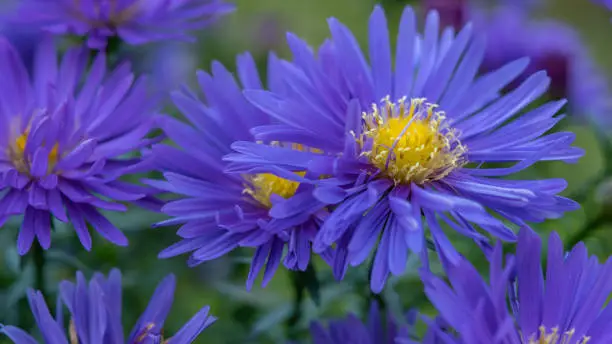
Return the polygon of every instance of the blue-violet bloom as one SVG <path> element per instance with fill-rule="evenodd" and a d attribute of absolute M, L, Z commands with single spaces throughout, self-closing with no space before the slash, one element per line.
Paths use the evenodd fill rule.
<path fill-rule="evenodd" d="M 245 99 L 240 86 L 230 72 L 218 62 L 213 62 L 211 75 L 201 71 L 196 75 L 206 99 L 206 104 L 195 94 L 186 89 L 172 93 L 174 103 L 192 125 L 169 117 L 159 124 L 175 145 L 157 145 L 152 148 L 158 170 L 164 171 L 165 181 L 149 181 L 152 186 L 179 195 L 178 199 L 171 200 L 161 210 L 172 218 L 157 225 L 182 225 L 177 233 L 183 240 L 161 252 L 160 257 L 166 258 L 192 251 L 188 264 L 192 266 L 220 257 L 239 247 L 256 247 L 247 281 L 247 289 L 251 288 L 260 271 L 265 268 L 262 286 L 268 283 L 282 261 L 287 268 L 293 270 L 305 270 L 308 266 L 311 254 L 311 243 L 326 213 L 324 204 L 312 197 L 313 184 L 303 184 L 268 173 L 260 173 L 256 168 L 239 175 L 227 174 L 224 156 L 231 152 L 231 143 L 247 139 L 255 144 L 251 131 L 253 127 L 273 123 L 268 116 Z M 250 53 L 237 57 L 237 72 L 240 82 L 245 89 L 263 89 L 254 61 Z M 284 92 L 279 60 L 271 54 L 268 69 L 268 86 L 278 92 Z M 306 152 L 308 147 L 300 147 Z M 305 175 L 298 170 L 296 174 Z"/>
<path fill-rule="evenodd" d="M 149 160 L 141 157 L 137 152 L 157 139 L 145 137 L 155 125 L 155 100 L 149 98 L 145 78 L 135 79 L 126 62 L 108 74 L 105 54 L 101 53 L 94 58 L 91 70 L 87 72 L 89 52 L 82 48 L 68 50 L 58 66 L 56 49 L 51 39 L 47 37 L 38 45 L 31 79 L 16 50 L 4 38 L 0 38 L 0 73 L 4 79 L 0 86 L 0 128 L 1 132 L 0 177 L 0 222 L 4 223 L 11 216 L 24 215 L 17 243 L 19 254 L 28 253 L 36 237 L 44 250 L 51 246 L 51 230 L 53 218 L 72 224 L 84 248 L 90 250 L 92 242 L 87 223 L 106 239 L 118 245 L 127 245 L 127 237 L 101 214 L 99 210 L 124 211 L 128 208 L 120 202 L 127 201 L 154 209 L 158 207 L 152 196 L 150 188 L 120 180 L 123 175 L 149 170 Z"/>
<path fill-rule="evenodd" d="M 134 344 L 188 344 L 193 342 L 204 329 L 216 321 L 215 317 L 209 315 L 209 306 L 204 307 L 195 315 L 172 337 L 164 338 L 163 327 L 173 302 L 176 280 L 173 275 L 167 276 L 157 287 L 146 309 L 142 314 L 126 340 L 124 334 L 121 316 L 122 312 L 122 296 L 121 273 L 114 268 L 107 277 L 97 272 L 88 283 L 82 273 L 78 272 L 76 283 L 64 281 L 59 285 L 60 297 L 58 297 L 57 308 L 55 318 L 50 312 L 41 292 L 32 290 L 28 292 L 29 303 L 44 343 L 65 344 L 91 343 Z M 6 335 L 16 344 L 35 344 L 39 342 L 28 333 L 17 327 L 0 325 L 0 331 Z M 66 306 L 70 314 L 70 320 L 67 330 L 64 324 L 63 307 Z"/>
<path fill-rule="evenodd" d="M 423 272 L 426 294 L 437 310 L 444 326 L 435 326 L 429 329 L 439 341 L 425 341 L 424 344 L 443 343 L 488 344 L 533 344 L 538 343 L 599 344 L 610 343 L 612 339 L 612 307 L 606 303 L 612 290 L 612 258 L 601 264 L 595 256 L 589 257 L 584 244 L 579 242 L 570 252 L 564 252 L 563 243 L 554 231 L 548 238 L 547 271 L 543 272 L 541 261 L 541 238 L 528 227 L 520 231 L 515 256 L 509 256 L 504 266 L 502 256 L 502 245 L 498 242 L 491 256 L 488 283 L 466 259 L 455 265 L 446 265 L 449 283 L 429 272 Z"/>
<path fill-rule="evenodd" d="M 545 70 L 551 78 L 551 84 L 548 90 L 548 95 L 554 98 L 568 98 L 568 111 L 573 117 L 585 119 L 602 128 L 612 128 L 612 104 L 608 81 L 600 67 L 589 54 L 589 49 L 584 43 L 576 30 L 564 23 L 553 20 L 541 20 L 531 19 L 527 13 L 510 6 L 503 6 L 490 11 L 473 10 L 470 15 L 476 29 L 486 34 L 488 44 L 484 59 L 481 67 L 483 71 L 492 71 L 520 57 L 530 57 L 530 65 L 511 87 L 518 86 L 520 82 L 539 70 Z"/>
<path fill-rule="evenodd" d="M 349 314 L 346 318 L 329 321 L 327 327 L 318 322 L 313 322 L 310 327 L 310 331 L 313 344 L 339 344 L 350 343 L 373 344 L 416 344 L 417 342 L 412 340 L 409 332 L 416 321 L 417 313 L 412 311 L 407 312 L 403 321 L 399 322 L 390 313 L 382 314 L 377 303 L 373 302 L 370 306 L 366 324 L 353 314 Z"/>
<path fill-rule="evenodd" d="M 71 34 L 86 37 L 88 47 L 95 49 L 104 49 L 109 38 L 116 37 L 129 44 L 136 45 L 163 40 L 191 40 L 190 32 L 201 29 L 222 15 L 232 11 L 235 6 L 222 0 L 104 0 L 22 0 L 16 11 L 14 20 L 38 26 L 49 32 L 62 35 Z"/>
<path fill-rule="evenodd" d="M 314 148 L 310 151 L 297 151 L 290 148 L 244 142 L 234 143 L 235 153 L 225 158 L 231 162 L 228 170 L 237 173 L 257 169 L 315 185 L 313 196 L 333 209 L 318 232 L 313 245 L 314 252 L 321 252 L 335 246 L 334 265 L 336 277 L 341 279 L 348 264 L 355 266 L 362 264 L 377 244 L 370 280 L 372 291 L 380 292 L 390 273 L 397 275 L 404 273 L 408 251 L 420 254 L 427 266 L 426 227 L 438 252 L 456 263 L 460 257 L 443 230 L 446 225 L 486 248 L 489 240 L 477 228 L 505 241 L 515 241 L 516 235 L 509 225 L 520 226 L 562 216 L 564 212 L 577 209 L 579 204 L 556 194 L 566 188 L 566 181 L 561 179 L 535 180 L 499 179 L 514 174 L 542 160 L 574 162 L 584 154 L 582 150 L 571 146 L 575 134 L 563 132 L 546 134 L 563 116 L 555 116 L 565 103 L 563 99 L 527 110 L 528 105 L 546 91 L 551 79 L 543 72 L 535 73 L 510 92 L 502 95 L 501 90 L 525 70 L 529 60 L 520 59 L 482 76 L 476 76 L 486 49 L 484 39 L 472 36 L 472 26 L 468 25 L 456 35 L 451 28 L 439 32 L 439 15 L 434 11 L 428 14 L 424 35 L 417 34 L 414 11 L 406 6 L 400 21 L 396 55 L 392 58 L 386 18 L 382 7 L 375 7 L 369 22 L 369 64 L 348 28 L 335 19 L 328 20 L 332 37 L 321 46 L 316 57 L 306 43 L 290 33 L 287 39 L 296 61 L 282 65 L 288 91 L 282 93 L 260 90 L 248 90 L 244 92 L 250 101 L 283 124 L 255 128 L 255 139 L 265 141 L 284 140 Z M 306 170 L 316 178 L 301 177 L 293 172 Z"/>

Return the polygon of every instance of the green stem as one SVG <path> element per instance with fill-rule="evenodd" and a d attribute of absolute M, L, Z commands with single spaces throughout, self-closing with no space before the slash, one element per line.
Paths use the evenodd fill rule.
<path fill-rule="evenodd" d="M 298 271 L 290 271 L 290 275 L 294 292 L 293 305 L 292 315 L 288 318 L 286 323 L 287 335 L 289 339 L 295 339 L 296 333 L 296 327 L 300 320 L 302 315 L 301 306 L 305 296 L 306 288 L 302 280 L 301 274 L 304 272 Z"/>
<path fill-rule="evenodd" d="M 592 232 L 602 225 L 612 222 L 612 213 L 607 211 L 603 210 L 598 215 L 587 222 L 582 228 L 566 241 L 565 246 L 565 250 L 567 251 L 571 250 L 574 246 L 585 239 L 589 237 Z"/>
<path fill-rule="evenodd" d="M 32 258 L 34 265 L 35 272 L 34 281 L 34 285 L 35 289 L 41 291 L 44 295 L 45 291 L 45 287 L 46 283 L 45 278 L 45 271 L 46 257 L 45 252 L 41 245 L 36 241 L 32 250 Z"/>

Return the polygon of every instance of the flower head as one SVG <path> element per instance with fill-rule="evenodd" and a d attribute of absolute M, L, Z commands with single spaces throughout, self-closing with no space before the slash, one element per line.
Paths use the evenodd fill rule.
<path fill-rule="evenodd" d="M 417 34 L 414 13 L 408 6 L 401 17 L 396 56 L 392 59 L 385 15 L 381 7 L 376 7 L 369 21 L 369 64 L 350 31 L 335 19 L 328 20 L 333 37 L 321 46 L 316 57 L 308 46 L 294 35 L 287 36 L 295 59 L 283 65 L 288 92 L 248 90 L 244 93 L 252 103 L 282 123 L 254 129 L 256 139 L 270 141 L 280 138 L 317 149 L 317 153 L 293 151 L 289 148 L 242 143 L 232 145 L 238 153 L 228 156 L 231 171 L 240 172 L 256 169 L 291 177 L 291 172 L 307 170 L 315 198 L 333 209 L 317 234 L 313 247 L 315 253 L 337 247 L 333 265 L 338 278 L 342 277 L 348 264 L 358 265 L 365 261 L 378 242 L 372 270 L 371 288 L 380 292 L 388 275 L 404 273 L 408 251 L 426 256 L 426 227 L 438 252 L 454 262 L 460 258 L 442 229 L 447 225 L 486 248 L 488 240 L 477 228 L 508 241 L 515 240 L 514 226 L 525 226 L 527 221 L 542 221 L 578 208 L 578 203 L 556 195 L 567 186 L 565 180 L 505 180 L 498 177 L 511 175 L 541 160 L 577 161 L 583 151 L 570 146 L 575 136 L 570 133 L 545 134 L 562 118 L 554 116 L 566 102 L 551 102 L 530 110 L 525 108 L 545 92 L 551 79 L 543 72 L 534 73 L 511 92 L 502 95 L 501 91 L 525 70 L 528 60 L 520 59 L 482 76 L 476 76 L 486 47 L 481 37 L 473 37 L 470 24 L 456 35 L 451 28 L 440 33 L 438 12 L 429 13 L 423 36 Z M 397 61 L 393 70 L 391 60 Z"/>
<path fill-rule="evenodd" d="M 0 218 L 2 222 L 14 215 L 24 215 L 17 243 L 19 253 L 24 254 L 30 249 L 36 236 L 43 249 L 49 248 L 51 241 L 51 222 L 53 218 L 71 223 L 85 248 L 90 249 L 92 240 L 87 227 L 87 222 L 106 239 L 118 245 L 127 245 L 127 238 L 101 214 L 98 210 L 124 211 L 128 208 L 121 201 L 130 201 L 143 206 L 156 206 L 148 188 L 119 180 L 123 175 L 147 170 L 147 160 L 133 154 L 152 141 L 145 136 L 154 126 L 154 102 L 148 98 L 144 78 L 135 81 L 128 64 L 123 64 L 111 73 L 106 74 L 106 60 L 104 54 L 99 54 L 93 62 L 91 70 L 87 73 L 88 52 L 82 48 L 67 51 L 58 67 L 55 47 L 50 39 L 43 40 L 37 51 L 31 80 L 17 53 L 6 40 L 0 38 L 0 74 L 5 76 L 0 88 L 1 139 L 0 174 L 2 189 L 0 204 Z"/>
<path fill-rule="evenodd" d="M 261 173 L 256 168 L 238 175 L 226 174 L 227 164 L 222 158 L 232 151 L 230 147 L 234 141 L 247 140 L 255 144 L 251 130 L 255 126 L 272 123 L 267 115 L 246 101 L 234 77 L 219 62 L 212 64 L 212 75 L 200 71 L 197 78 L 207 100 L 206 104 L 188 90 L 175 92 L 172 97 L 175 103 L 192 125 L 168 118 L 160 125 L 177 146 L 159 145 L 153 147 L 153 152 L 158 168 L 164 172 L 165 182 L 150 181 L 151 185 L 180 196 L 163 207 L 162 211 L 173 218 L 158 225 L 182 224 L 177 233 L 183 240 L 161 252 L 160 257 L 169 257 L 188 252 L 192 252 L 189 264 L 194 265 L 217 258 L 241 246 L 256 248 L 247 282 L 247 288 L 251 288 L 260 271 L 265 267 L 263 285 L 267 284 L 282 261 L 288 269 L 306 270 L 311 254 L 310 242 L 316 234 L 324 212 L 324 205 L 312 196 L 312 185 L 290 180 L 287 176 L 304 177 L 304 171 L 291 172 L 284 176 L 268 173 Z M 245 54 L 238 57 L 237 67 L 240 82 L 244 88 L 259 89 L 263 87 L 251 55 Z M 283 86 L 279 69 L 280 61 L 271 55 L 269 66 L 268 85 L 280 92 Z M 307 153 L 310 149 L 305 146 L 292 146 L 299 152 Z M 273 144 L 281 146 L 292 144 L 279 141 Z M 286 246 L 288 250 L 283 259 L 283 251 Z"/>
<path fill-rule="evenodd" d="M 23 0 L 15 16 L 17 21 L 21 21 L 42 27 L 48 31 L 58 34 L 73 34 L 86 37 L 88 46 L 95 49 L 104 49 L 108 39 L 116 36 L 129 44 L 135 45 L 162 40 L 190 40 L 189 32 L 202 28 L 218 17 L 233 10 L 233 6 L 221 0 L 72 0 Z"/>
<path fill-rule="evenodd" d="M 574 29 L 564 23 L 552 20 L 534 20 L 522 11 L 506 5 L 487 12 L 474 10 L 471 15 L 476 29 L 486 32 L 488 45 L 481 68 L 485 71 L 494 70 L 517 58 L 525 56 L 530 58 L 529 66 L 512 86 L 516 86 L 534 72 L 545 69 L 551 79 L 551 85 L 547 93 L 554 98 L 568 98 L 569 113 L 590 120 L 605 127 L 611 127 L 612 121 L 606 117 L 612 109 L 609 100 L 610 94 L 607 80 L 596 63 L 589 54 L 589 50 Z"/>
<path fill-rule="evenodd" d="M 30 290 L 28 294 L 31 309 L 41 334 L 45 343 L 72 344 L 84 343 L 145 344 L 161 343 L 174 344 L 185 344 L 192 343 L 204 329 L 216 321 L 216 317 L 208 316 L 209 306 L 204 307 L 172 337 L 166 339 L 163 332 L 163 325 L 172 305 L 176 281 L 173 275 L 167 276 L 158 286 L 147 307 L 132 330 L 129 337 L 125 340 L 121 318 L 122 310 L 121 297 L 122 291 L 120 271 L 113 269 L 107 278 L 98 272 L 88 283 L 82 273 L 78 272 L 76 283 L 64 281 L 60 284 L 60 297 L 56 317 L 52 316 L 40 291 Z M 0 331 L 9 337 L 15 344 L 37 343 L 36 339 L 17 327 L 0 325 Z M 70 322 L 67 329 L 64 322 L 62 309 L 66 305 L 70 314 Z"/>
<path fill-rule="evenodd" d="M 489 283 L 485 281 L 466 259 L 455 265 L 448 265 L 446 270 L 450 285 L 428 272 L 424 273 L 425 293 L 439 312 L 439 316 L 448 327 L 435 327 L 431 329 L 437 336 L 446 338 L 446 343 L 495 344 L 528 344 L 544 343 L 593 344 L 608 343 L 612 338 L 611 317 L 612 307 L 605 305 L 612 290 L 612 258 L 601 265 L 595 256 L 589 257 L 584 244 L 580 243 L 566 254 L 559 236 L 553 232 L 548 239 L 547 272 L 543 273 L 541 262 L 541 238 L 530 229 L 523 229 L 519 234 L 516 255 L 509 258 L 503 266 L 501 243 L 496 246 L 491 257 Z M 451 335 L 448 330 L 453 330 L 457 335 Z"/>
<path fill-rule="evenodd" d="M 336 344 L 353 343 L 372 344 L 413 343 L 409 341 L 409 334 L 410 326 L 416 322 L 416 312 L 408 312 L 405 319 L 399 322 L 390 314 L 385 315 L 381 313 L 378 305 L 373 302 L 370 306 L 369 313 L 365 324 L 354 315 L 350 313 L 346 318 L 330 321 L 326 327 L 317 322 L 312 323 L 310 329 L 313 344 Z"/>

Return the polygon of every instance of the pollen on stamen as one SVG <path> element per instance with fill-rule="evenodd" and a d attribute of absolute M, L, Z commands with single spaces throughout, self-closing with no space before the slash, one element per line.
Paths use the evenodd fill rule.
<path fill-rule="evenodd" d="M 30 163 L 29 159 L 25 156 L 25 152 L 28 139 L 29 135 L 29 130 L 27 130 L 16 139 L 15 139 L 14 143 L 9 148 L 9 155 L 14 165 L 17 170 L 23 173 L 28 173 L 30 167 Z M 59 157 L 58 144 L 56 143 L 52 148 L 48 155 L 48 173 L 50 173 L 57 162 Z"/>
<path fill-rule="evenodd" d="M 575 334 L 574 328 L 561 334 L 558 327 L 553 327 L 549 332 L 545 326 L 538 327 L 539 333 L 531 335 L 528 339 L 527 344 L 587 344 L 591 338 L 587 336 L 584 336 L 580 339 L 576 341 L 572 341 L 572 339 Z"/>
<path fill-rule="evenodd" d="M 424 98 L 412 98 L 409 103 L 403 98 L 394 103 L 387 96 L 380 105 L 374 104 L 371 111 L 363 113 L 364 124 L 363 133 L 356 139 L 362 150 L 361 154 L 369 159 L 370 163 L 379 169 L 383 174 L 398 184 L 416 183 L 421 184 L 442 179 L 455 169 L 463 165 L 466 148 L 458 139 L 455 131 L 446 125 L 444 113 L 436 110 L 437 105 L 426 103 Z"/>
<path fill-rule="evenodd" d="M 270 173 L 263 173 L 259 174 L 242 176 L 245 180 L 245 188 L 242 193 L 247 194 L 261 205 L 267 208 L 272 208 L 272 203 L 270 199 L 272 195 L 276 195 L 286 199 L 291 198 L 296 192 L 299 186 L 299 182 L 282 178 Z M 305 146 L 301 144 L 293 143 L 269 142 L 271 146 L 283 147 L 290 148 L 297 151 L 321 154 L 321 150 L 314 148 Z M 293 172 L 300 177 L 305 177 L 305 171 Z M 256 142 L 262 144 L 264 142 Z"/>
<path fill-rule="evenodd" d="M 79 340 L 75 324 L 74 319 L 70 319 L 69 328 L 69 336 L 70 344 L 79 344 Z"/>

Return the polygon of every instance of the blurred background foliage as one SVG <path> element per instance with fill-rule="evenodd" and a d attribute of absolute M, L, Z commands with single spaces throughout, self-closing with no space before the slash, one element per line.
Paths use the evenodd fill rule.
<path fill-rule="evenodd" d="M 414 260 L 402 278 L 392 278 L 381 296 L 370 295 L 366 267 L 351 270 L 344 282 L 336 283 L 327 268 L 318 260 L 314 266 L 318 282 L 311 281 L 303 293 L 296 294 L 296 283 L 284 269 L 280 269 L 268 287 L 264 289 L 257 287 L 250 293 L 243 288 L 252 251 L 244 250 L 192 269 L 186 267 L 186 257 L 158 260 L 157 253 L 177 240 L 173 228 L 151 229 L 150 224 L 164 218 L 160 215 L 148 213 L 139 209 L 132 209 L 125 214 L 109 215 L 112 221 L 128 234 L 131 246 L 120 249 L 95 236 L 93 251 L 87 252 L 82 248 L 72 230 L 57 223 L 52 249 L 46 253 L 44 275 L 36 276 L 30 256 L 21 258 L 16 254 L 15 241 L 19 219 L 15 219 L 0 230 L 0 323 L 17 324 L 26 329 L 33 328 L 33 320 L 24 295 L 26 289 L 42 282 L 49 304 L 54 305 L 58 282 L 63 279 L 74 279 L 75 270 L 82 270 L 89 277 L 93 271 L 107 272 L 113 267 L 121 268 L 124 276 L 124 323 L 127 331 L 144 309 L 157 283 L 168 273 L 177 274 L 178 283 L 174 306 L 166 325 L 166 333 L 172 334 L 203 305 L 209 304 L 219 321 L 203 333 L 197 343 L 281 343 L 290 338 L 305 340 L 310 320 L 343 316 L 348 312 L 363 313 L 373 298 L 382 303 L 393 313 L 415 307 L 428 313 L 432 311 L 423 295 Z M 282 57 L 290 58 L 285 42 L 285 31 L 292 31 L 316 47 L 328 36 L 326 18 L 333 16 L 345 22 L 364 46 L 367 35 L 367 20 L 376 0 L 236 0 L 237 11 L 202 33 L 197 44 L 172 43 L 154 45 L 122 51 L 125 57 L 132 58 L 138 71 L 152 73 L 156 82 L 170 90 L 185 82 L 194 86 L 195 69 L 209 70 L 211 60 L 218 60 L 234 71 L 235 56 L 245 51 L 253 53 L 264 74 L 268 51 L 273 51 Z M 586 231 L 586 241 L 591 251 L 603 258 L 612 253 L 612 220 L 612 183 L 601 186 L 607 163 L 612 165 L 612 157 L 604 157 L 603 144 L 589 127 L 566 119 L 561 125 L 577 134 L 577 145 L 586 150 L 586 155 L 578 164 L 542 163 L 520 175 L 532 178 L 559 177 L 568 180 L 569 187 L 565 194 L 578 197 L 584 208 L 560 219 L 534 225 L 543 235 L 557 229 L 568 242 L 580 237 L 578 233 Z M 612 75 L 612 26 L 609 12 L 585 0 L 551 0 L 533 16 L 554 18 L 566 22 L 577 30 L 605 72 Z M 386 7 L 392 32 L 396 32 L 397 23 L 403 7 L 410 3 L 418 5 L 418 1 L 385 0 L 381 3 Z M 481 268 L 486 268 L 486 261 L 470 241 L 458 237 L 453 239 L 460 251 Z M 169 105 L 167 112 L 177 115 Z"/>

